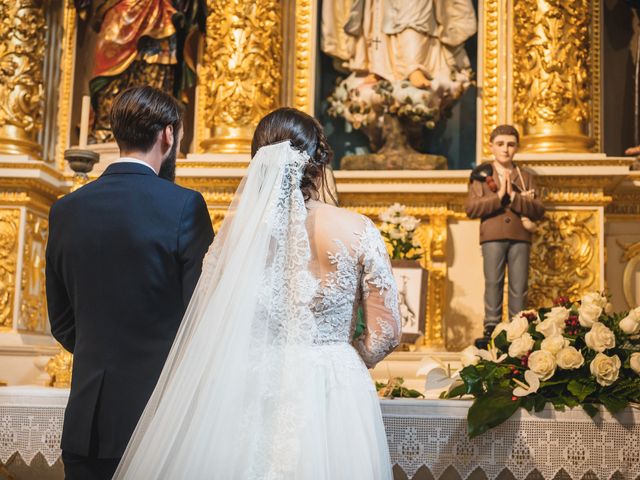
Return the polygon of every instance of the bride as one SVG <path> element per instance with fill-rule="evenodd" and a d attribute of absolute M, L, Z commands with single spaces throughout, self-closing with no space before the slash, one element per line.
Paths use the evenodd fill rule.
<path fill-rule="evenodd" d="M 115 474 L 116 479 L 216 479 L 367 480 L 393 478 L 378 399 L 368 371 L 398 344 L 400 335 L 398 296 L 385 245 L 373 223 L 364 216 L 319 202 L 325 167 L 333 156 L 319 122 L 296 109 L 281 108 L 262 118 L 253 137 L 251 163 L 221 228 L 204 261 L 202 275 L 156 387 Z M 360 306 L 366 325 L 363 334 L 353 339 Z"/>

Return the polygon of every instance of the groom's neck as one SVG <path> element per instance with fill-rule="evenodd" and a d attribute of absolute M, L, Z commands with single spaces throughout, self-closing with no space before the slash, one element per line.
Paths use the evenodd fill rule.
<path fill-rule="evenodd" d="M 126 157 L 131 158 L 142 161 L 148 164 L 158 173 L 160 170 L 162 162 L 162 157 L 160 153 L 155 151 L 155 148 L 152 148 L 149 152 L 133 151 L 120 150 L 120 157 L 122 158 Z"/>

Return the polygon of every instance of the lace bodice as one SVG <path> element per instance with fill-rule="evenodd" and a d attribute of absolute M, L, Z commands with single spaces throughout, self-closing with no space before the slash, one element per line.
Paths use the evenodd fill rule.
<path fill-rule="evenodd" d="M 397 287 L 393 277 L 386 247 L 375 225 L 367 217 L 359 216 L 359 228 L 353 233 L 329 240 L 330 248 L 322 255 L 321 248 L 318 254 L 318 268 L 321 284 L 314 298 L 311 308 L 317 322 L 316 344 L 348 343 L 352 341 L 360 307 L 366 324 L 365 332 L 352 342 L 369 368 L 382 359 L 399 343 L 400 331 L 400 322 Z M 324 229 L 319 226 L 309 236 L 322 244 L 323 240 L 317 238 Z M 332 232 L 328 231 L 324 235 L 330 236 Z"/>

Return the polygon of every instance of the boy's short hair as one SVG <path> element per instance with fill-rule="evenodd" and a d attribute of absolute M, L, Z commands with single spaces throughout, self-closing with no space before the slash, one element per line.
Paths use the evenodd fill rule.
<path fill-rule="evenodd" d="M 517 130 L 514 126 L 506 124 L 496 126 L 490 134 L 490 142 L 492 143 L 497 136 L 502 135 L 509 135 L 515 137 L 518 145 L 520 143 L 520 139 L 519 134 Z"/>

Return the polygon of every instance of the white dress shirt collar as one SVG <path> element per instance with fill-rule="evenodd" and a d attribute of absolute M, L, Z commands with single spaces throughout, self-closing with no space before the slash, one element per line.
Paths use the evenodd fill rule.
<path fill-rule="evenodd" d="M 112 163 L 135 163 L 147 166 L 149 168 L 157 175 L 158 171 L 157 173 L 155 170 L 151 165 L 144 161 L 131 157 L 122 157 Z"/>

